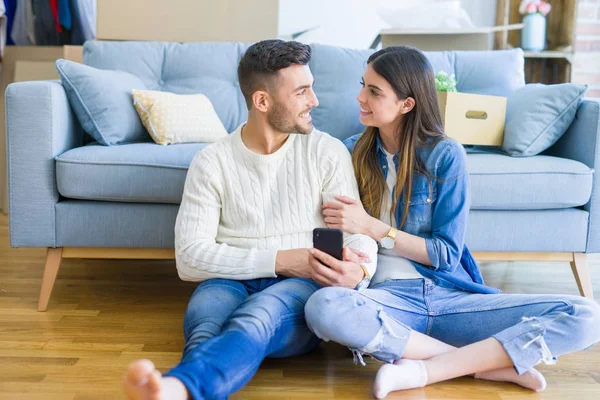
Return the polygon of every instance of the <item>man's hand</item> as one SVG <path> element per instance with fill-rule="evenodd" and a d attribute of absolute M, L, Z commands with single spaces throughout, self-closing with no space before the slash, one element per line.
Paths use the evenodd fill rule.
<path fill-rule="evenodd" d="M 312 269 L 309 263 L 309 249 L 305 248 L 300 249 L 282 250 L 277 251 L 275 271 L 277 275 L 282 275 L 288 277 L 292 277 L 312 279 Z"/>
<path fill-rule="evenodd" d="M 364 272 L 360 264 L 367 263 L 371 261 L 367 255 L 361 252 L 348 248 L 343 248 L 343 262 L 317 249 L 309 249 L 310 255 L 309 260 L 312 271 L 311 278 L 322 286 L 339 286 L 354 289 L 364 277 Z"/>

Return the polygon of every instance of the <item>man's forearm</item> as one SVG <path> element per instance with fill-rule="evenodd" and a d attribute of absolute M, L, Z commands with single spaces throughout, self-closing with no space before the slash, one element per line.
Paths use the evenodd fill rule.
<path fill-rule="evenodd" d="M 289 276 L 289 268 L 291 264 L 291 255 L 289 250 L 279 250 L 277 253 L 275 267 L 275 273 L 278 275 Z"/>
<path fill-rule="evenodd" d="M 308 249 L 293 249 L 289 250 L 278 250 L 275 262 L 275 274 L 290 277 L 300 277 L 310 279 L 311 277 L 309 266 L 309 256 Z"/>
<path fill-rule="evenodd" d="M 194 281 L 201 281 L 213 278 L 240 280 L 275 277 L 276 250 L 245 249 L 206 241 L 186 246 L 180 244 L 175 246 L 176 254 L 176 263 L 179 274 L 183 280 Z"/>

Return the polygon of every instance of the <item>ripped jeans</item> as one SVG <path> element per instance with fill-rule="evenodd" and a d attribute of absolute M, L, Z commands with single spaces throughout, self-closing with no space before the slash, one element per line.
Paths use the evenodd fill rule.
<path fill-rule="evenodd" d="M 513 362 L 516 372 L 520 375 L 543 360 L 546 364 L 554 364 L 558 356 L 588 348 L 600 340 L 600 306 L 595 301 L 576 296 L 494 294 L 478 294 L 437 286 L 435 282 L 426 278 L 384 281 L 360 292 L 346 288 L 330 287 L 320 289 L 308 301 L 305 308 L 306 319 L 309 327 L 318 337 L 326 341 L 332 340 L 350 348 L 358 360 L 364 365 L 362 355 L 367 354 L 387 363 L 402 357 L 412 329 L 456 347 L 460 347 L 492 337 L 499 341 Z"/>

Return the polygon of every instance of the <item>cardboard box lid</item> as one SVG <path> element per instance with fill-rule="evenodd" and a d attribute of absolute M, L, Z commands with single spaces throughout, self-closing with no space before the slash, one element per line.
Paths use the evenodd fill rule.
<path fill-rule="evenodd" d="M 521 29 L 523 28 L 524 24 L 513 24 L 507 25 L 485 27 L 466 28 L 454 29 L 450 28 L 428 29 L 410 29 L 406 30 L 399 28 L 394 28 L 384 29 L 380 31 L 380 35 L 458 35 L 481 34 L 487 34 L 501 31 L 505 31 Z"/>

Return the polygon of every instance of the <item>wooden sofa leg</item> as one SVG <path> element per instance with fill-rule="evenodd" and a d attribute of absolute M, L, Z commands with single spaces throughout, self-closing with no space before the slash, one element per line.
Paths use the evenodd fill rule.
<path fill-rule="evenodd" d="M 59 269 L 62 259 L 63 248 L 48 248 L 40 293 L 38 307 L 38 311 L 46 311 L 53 288 Z"/>
<path fill-rule="evenodd" d="M 587 255 L 584 253 L 573 253 L 573 260 L 570 262 L 571 268 L 581 295 L 588 298 L 593 299 L 593 293 L 592 286 L 591 277 L 587 261 Z"/>

